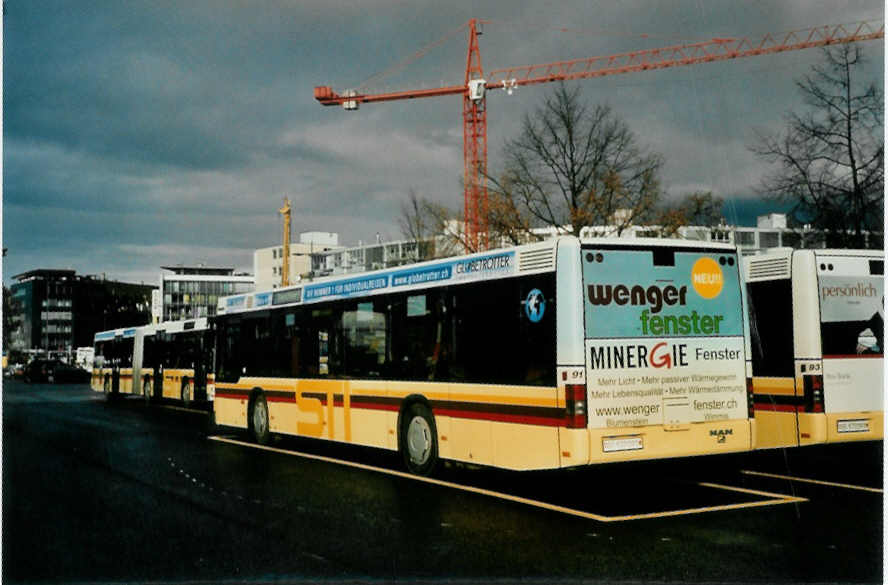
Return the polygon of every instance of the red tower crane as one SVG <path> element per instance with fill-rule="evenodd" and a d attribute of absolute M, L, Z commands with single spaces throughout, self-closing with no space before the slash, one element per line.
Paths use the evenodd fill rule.
<path fill-rule="evenodd" d="M 361 93 L 351 90 L 338 94 L 328 86 L 314 87 L 314 98 L 323 105 L 341 105 L 348 110 L 358 109 L 358 104 L 461 94 L 463 99 L 464 173 L 464 213 L 467 247 L 477 250 L 487 248 L 487 137 L 486 90 L 495 88 L 510 89 L 526 85 L 588 78 L 689 65 L 819 47 L 829 45 L 884 38 L 884 22 L 868 21 L 852 24 L 823 26 L 752 38 L 717 38 L 707 41 L 598 57 L 492 70 L 484 77 L 478 41 L 478 24 L 485 21 L 473 19 L 465 25 L 468 29 L 468 49 L 464 82 L 460 85 L 385 93 Z"/>

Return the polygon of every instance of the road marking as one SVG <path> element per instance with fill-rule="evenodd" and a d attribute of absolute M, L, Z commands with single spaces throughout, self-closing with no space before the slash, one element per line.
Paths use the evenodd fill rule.
<path fill-rule="evenodd" d="M 397 477 L 486 496 L 601 522 L 614 522 L 675 516 L 736 509 L 758 507 L 807 501 L 807 499 L 716 484 L 698 483 L 702 486 L 767 496 L 767 500 L 651 513 L 620 516 L 606 516 L 500 492 L 416 475 L 405 472 L 378 467 L 360 463 L 301 452 L 260 445 L 220 436 L 209 436 L 211 440 L 324 462 L 337 464 L 358 469 L 372 471 Z"/>
<path fill-rule="evenodd" d="M 749 470 L 741 470 L 742 474 L 788 480 L 827 486 L 878 493 L 884 493 L 882 489 L 863 486 L 818 480 L 761 472 Z"/>
<path fill-rule="evenodd" d="M 207 415 L 209 414 L 205 411 L 197 409 L 184 407 L 180 406 L 170 405 L 157 405 L 157 408 L 170 410 L 191 413 Z"/>

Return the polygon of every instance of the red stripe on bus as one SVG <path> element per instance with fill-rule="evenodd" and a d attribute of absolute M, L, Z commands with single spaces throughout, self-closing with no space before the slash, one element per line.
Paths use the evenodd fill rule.
<path fill-rule="evenodd" d="M 755 403 L 755 410 L 768 411 L 791 412 L 803 411 L 803 407 L 794 405 L 782 404 L 760 403 Z"/>
<path fill-rule="evenodd" d="M 437 415 L 466 419 L 556 427 L 566 425 L 563 409 L 544 407 L 527 407 L 489 403 L 475 403 L 438 401 L 432 404 L 433 412 Z M 350 398 L 351 409 L 398 412 L 403 401 L 399 398 L 379 397 L 357 395 Z M 265 395 L 267 402 L 286 403 L 296 403 L 296 393 L 266 391 Z M 236 389 L 221 389 L 217 388 L 215 398 L 248 399 L 251 391 Z M 328 405 L 327 395 L 318 393 L 304 393 L 302 398 L 318 400 L 324 407 Z M 344 398 L 342 394 L 334 394 L 333 399 L 334 407 L 344 407 Z M 542 411 L 535 415 L 533 411 Z"/>
<path fill-rule="evenodd" d="M 565 426 L 567 421 L 563 418 L 555 418 L 539 416 L 525 415 L 504 413 L 455 410 L 443 408 L 434 410 L 435 413 L 456 418 L 525 424 L 541 426 Z"/>

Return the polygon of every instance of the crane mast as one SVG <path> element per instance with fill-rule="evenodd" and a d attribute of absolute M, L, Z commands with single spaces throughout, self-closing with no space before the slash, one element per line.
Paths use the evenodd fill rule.
<path fill-rule="evenodd" d="M 464 211 L 466 248 L 472 251 L 486 249 L 488 245 L 487 140 L 486 93 L 488 89 L 504 89 L 509 93 L 518 86 L 590 78 L 683 66 L 884 38 L 884 22 L 868 21 L 852 24 L 823 26 L 760 37 L 718 38 L 707 41 L 598 57 L 492 70 L 484 77 L 478 41 L 480 19 L 471 19 L 467 24 L 469 35 L 464 84 L 427 89 L 370 94 L 351 90 L 338 94 L 328 86 L 315 86 L 314 97 L 322 106 L 341 105 L 348 110 L 357 110 L 360 104 L 461 94 L 463 99 L 464 166 Z"/>
<path fill-rule="evenodd" d="M 291 219 L 291 205 L 288 197 L 284 197 L 284 206 L 279 211 L 283 216 L 282 254 L 283 253 L 281 276 L 281 286 L 285 287 L 290 285 L 289 279 L 290 243 Z"/>

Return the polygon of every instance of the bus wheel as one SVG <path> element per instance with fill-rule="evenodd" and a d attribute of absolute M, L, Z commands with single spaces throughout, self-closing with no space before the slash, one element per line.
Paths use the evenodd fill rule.
<path fill-rule="evenodd" d="M 402 416 L 399 445 L 406 466 L 409 471 L 418 475 L 430 475 L 437 464 L 438 456 L 437 434 L 433 414 L 427 406 L 421 403 L 413 403 L 405 411 Z"/>
<path fill-rule="evenodd" d="M 144 399 L 146 403 L 150 402 L 151 398 L 152 390 L 152 386 L 151 379 L 146 377 L 143 382 L 142 390 Z"/>
<path fill-rule="evenodd" d="M 269 416 L 267 404 L 264 394 L 260 392 L 256 396 L 253 401 L 249 416 L 249 423 L 250 431 L 256 443 L 263 445 L 267 444 L 270 438 L 269 421 Z"/>
<path fill-rule="evenodd" d="M 192 385 L 190 381 L 186 379 L 182 384 L 181 393 L 181 399 L 185 406 L 190 405 L 192 398 Z"/>

